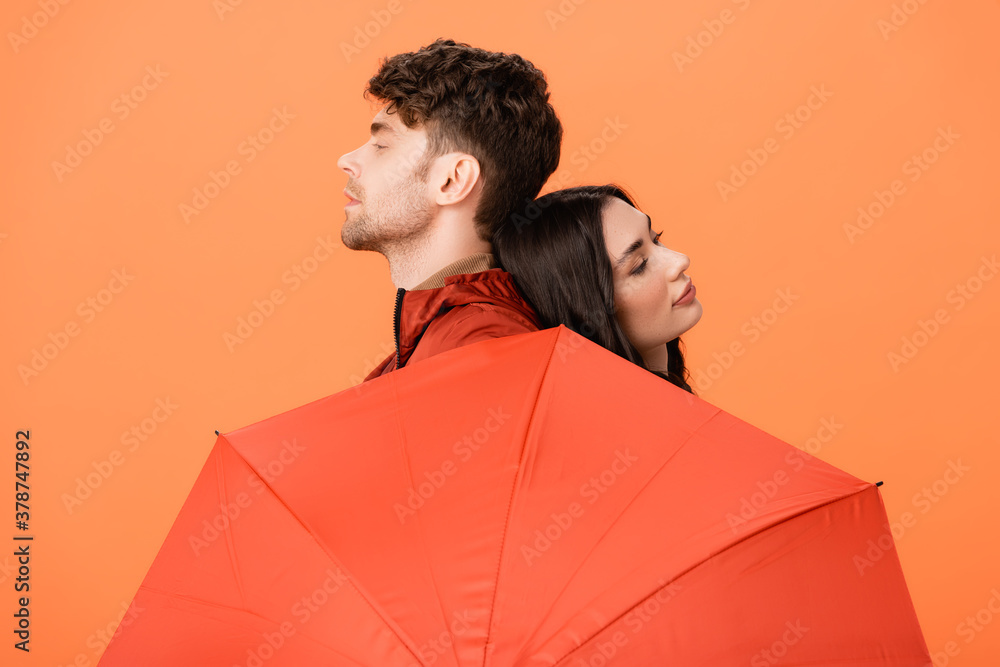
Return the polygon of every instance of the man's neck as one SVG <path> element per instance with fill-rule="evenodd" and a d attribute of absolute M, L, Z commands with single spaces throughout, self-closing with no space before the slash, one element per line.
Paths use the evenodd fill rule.
<path fill-rule="evenodd" d="M 470 222 L 466 225 L 469 233 L 461 236 L 449 233 L 440 233 L 447 228 L 439 227 L 437 233 L 418 239 L 407 239 L 405 245 L 383 253 L 389 262 L 391 280 L 397 288 L 412 289 L 443 268 L 461 259 L 477 253 L 492 253 L 491 245 L 477 237 Z"/>
<path fill-rule="evenodd" d="M 499 267 L 493 253 L 474 253 L 447 265 L 410 289 L 411 291 L 441 288 L 447 284 L 447 279 L 451 276 L 466 274 L 475 274 Z"/>

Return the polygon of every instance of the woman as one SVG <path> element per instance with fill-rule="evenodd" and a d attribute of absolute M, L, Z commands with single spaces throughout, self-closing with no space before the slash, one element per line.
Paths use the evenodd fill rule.
<path fill-rule="evenodd" d="M 684 271 L 690 266 L 689 258 L 658 243 L 662 232 L 653 234 L 650 217 L 640 212 L 623 189 L 614 185 L 576 187 L 552 192 L 534 201 L 532 221 L 515 214 L 493 237 L 493 251 L 503 268 L 512 274 L 519 289 L 538 314 L 544 329 L 561 324 L 611 351 L 692 393 L 678 336 L 695 325 L 702 315 L 702 306 L 695 296 L 694 285 Z"/>

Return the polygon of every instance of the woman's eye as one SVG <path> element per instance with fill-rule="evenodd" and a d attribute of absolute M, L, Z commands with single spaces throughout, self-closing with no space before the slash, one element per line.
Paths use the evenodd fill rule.
<path fill-rule="evenodd" d="M 644 272 L 649 258 L 643 260 L 643 261 L 637 268 L 632 271 L 630 275 L 638 275 Z M 660 245 L 659 240 L 663 233 L 662 231 L 655 235 L 653 240 L 654 244 Z"/>

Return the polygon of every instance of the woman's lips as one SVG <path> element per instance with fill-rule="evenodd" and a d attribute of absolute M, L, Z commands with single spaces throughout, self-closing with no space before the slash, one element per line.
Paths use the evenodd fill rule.
<path fill-rule="evenodd" d="M 677 301 L 672 305 L 677 306 L 686 305 L 694 300 L 696 293 L 696 289 L 692 280 L 685 291 Z"/>

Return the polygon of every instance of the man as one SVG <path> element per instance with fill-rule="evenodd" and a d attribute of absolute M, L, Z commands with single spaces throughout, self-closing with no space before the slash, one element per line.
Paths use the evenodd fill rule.
<path fill-rule="evenodd" d="M 399 54 L 383 61 L 378 73 L 369 81 L 364 95 L 383 103 L 371 125 L 371 141 L 339 158 L 337 165 L 348 174 L 342 242 L 351 249 L 380 252 L 388 260 L 392 282 L 397 288 L 394 318 L 395 351 L 365 378 L 364 382 L 446 350 L 487 339 L 539 330 L 538 317 L 516 289 L 512 276 L 497 265 L 490 240 L 495 229 L 516 209 L 532 201 L 558 165 L 563 127 L 550 103 L 544 74 L 519 55 L 490 52 L 441 38 L 415 52 Z"/>

